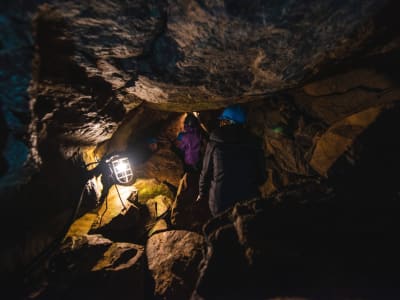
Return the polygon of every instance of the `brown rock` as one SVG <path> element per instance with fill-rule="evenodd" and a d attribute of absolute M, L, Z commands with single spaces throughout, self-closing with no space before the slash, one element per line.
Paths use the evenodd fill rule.
<path fill-rule="evenodd" d="M 266 138 L 267 148 L 268 152 L 272 154 L 275 160 L 282 170 L 292 173 L 303 175 L 309 175 L 309 167 L 307 162 L 304 157 L 305 156 L 301 149 L 295 142 L 295 141 L 284 136 L 279 134 L 274 136 L 270 135 Z"/>
<path fill-rule="evenodd" d="M 201 232 L 202 227 L 211 216 L 208 205 L 208 201 L 195 202 L 198 195 L 199 173 L 186 173 L 181 180 L 179 185 L 177 194 L 172 208 L 171 217 L 171 222 L 176 228 Z"/>
<path fill-rule="evenodd" d="M 396 82 L 384 73 L 381 73 L 373 69 L 357 69 L 343 74 L 336 75 L 320 81 L 314 82 L 304 86 L 304 93 L 297 93 L 295 102 L 304 110 L 311 115 L 331 125 L 340 120 L 355 113 L 360 112 L 374 106 L 391 103 L 397 101 L 400 96 L 400 91 Z"/>
<path fill-rule="evenodd" d="M 146 206 L 140 205 L 127 205 L 127 210 L 114 218 L 108 223 L 103 226 L 97 228 L 93 228 L 90 232 L 92 234 L 100 234 L 105 237 L 113 240 L 119 242 L 131 242 L 136 243 L 143 244 L 147 237 L 146 233 L 146 224 L 150 223 L 151 217 Z"/>
<path fill-rule="evenodd" d="M 59 252 L 51 260 L 52 272 L 49 278 L 49 286 L 42 296 L 46 299 L 75 299 L 87 298 L 106 299 L 127 299 L 127 297 L 132 297 L 136 299 L 144 299 L 144 266 L 143 256 L 144 248 L 138 245 L 127 243 L 115 243 L 98 235 L 85 235 L 87 236 L 72 237 L 63 244 Z"/>
<path fill-rule="evenodd" d="M 198 266 L 203 256 L 202 251 L 205 244 L 204 238 L 199 234 L 187 231 L 178 230 L 168 231 L 156 234 L 149 238 L 146 247 L 146 251 L 149 268 L 155 281 L 155 294 L 163 299 L 189 299 L 195 285 L 198 275 Z"/>
<path fill-rule="evenodd" d="M 163 147 L 153 154 L 148 161 L 146 161 L 144 165 L 142 165 L 138 171 L 141 177 L 148 178 L 155 178 L 161 182 L 167 182 L 175 186 L 178 186 L 181 177 L 183 173 L 183 166 L 181 161 L 177 155 L 168 147 Z"/>
<path fill-rule="evenodd" d="M 199 110 L 222 107 L 228 103 L 260 99 L 259 95 L 297 86 L 310 72 L 316 74 L 322 65 L 333 60 L 340 60 L 363 48 L 367 39 L 377 32 L 372 18 L 386 3 L 370 0 L 350 3 L 315 5 L 313 11 L 298 3 L 263 3 L 257 0 L 252 5 L 214 2 L 176 1 L 169 3 L 142 0 L 117 3 L 110 1 L 81 3 L 54 1 L 52 5 L 43 5 L 36 23 L 44 26 L 38 26 L 38 35 L 49 38 L 39 39 L 42 80 L 52 74 L 70 85 L 74 75 L 88 80 L 90 85 L 95 81 L 106 87 L 109 93 L 105 102 L 115 105 L 119 102 L 127 110 L 131 110 L 132 104 L 143 100 L 159 107 L 176 111 Z M 104 114 L 112 120 L 119 122 L 118 118 Z M 90 95 L 80 92 L 73 96 L 79 100 L 79 94 Z M 67 74 L 61 74 L 64 69 L 69 70 Z M 59 55 L 52 55 L 50 48 Z"/>
<path fill-rule="evenodd" d="M 392 87 L 394 83 L 390 78 L 379 72 L 373 69 L 355 69 L 343 74 L 335 75 L 326 79 L 307 84 L 302 88 L 307 95 L 315 97 L 328 96 L 334 94 L 343 94 L 354 88 L 361 88 L 369 89 L 372 91 L 381 91 Z"/>
<path fill-rule="evenodd" d="M 347 151 L 353 143 L 356 138 L 378 117 L 382 110 L 380 106 L 375 108 L 371 108 L 346 118 L 336 123 L 327 130 L 318 140 L 309 165 L 322 176 L 326 176 L 331 166 L 335 163 L 337 159 Z"/>

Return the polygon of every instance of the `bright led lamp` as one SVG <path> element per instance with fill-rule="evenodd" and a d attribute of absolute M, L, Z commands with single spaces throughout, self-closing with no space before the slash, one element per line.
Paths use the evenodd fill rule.
<path fill-rule="evenodd" d="M 112 173 L 112 176 L 116 184 L 128 185 L 132 183 L 133 179 L 133 171 L 129 160 L 128 157 L 123 156 L 119 155 L 113 155 L 111 158 L 106 161 Z"/>

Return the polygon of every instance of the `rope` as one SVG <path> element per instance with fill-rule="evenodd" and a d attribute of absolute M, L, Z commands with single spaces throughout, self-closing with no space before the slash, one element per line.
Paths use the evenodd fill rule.
<path fill-rule="evenodd" d="M 102 222 L 102 220 L 104 216 L 108 209 L 108 195 L 105 199 L 105 203 L 106 205 L 105 209 L 101 215 L 100 218 L 98 227 L 100 227 Z"/>
<path fill-rule="evenodd" d="M 115 185 L 115 187 L 117 191 L 119 198 L 120 201 L 124 211 L 128 210 L 127 209 L 127 208 L 124 203 L 121 196 L 117 185 Z"/>

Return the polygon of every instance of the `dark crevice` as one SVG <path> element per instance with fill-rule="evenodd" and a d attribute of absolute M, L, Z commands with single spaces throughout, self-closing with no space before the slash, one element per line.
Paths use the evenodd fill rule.
<path fill-rule="evenodd" d="M 369 93 L 371 93 L 380 94 L 376 96 L 379 97 L 393 90 L 393 88 L 389 88 L 385 89 L 376 88 L 360 85 L 358 86 L 352 87 L 348 89 L 341 92 L 330 93 L 328 94 L 323 94 L 313 95 L 307 94 L 307 96 L 312 98 L 327 97 L 335 97 L 347 94 L 357 90 L 365 91 Z"/>

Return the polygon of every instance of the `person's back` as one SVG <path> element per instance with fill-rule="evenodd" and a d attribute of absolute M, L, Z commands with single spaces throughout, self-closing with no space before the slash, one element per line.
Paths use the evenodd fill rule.
<path fill-rule="evenodd" d="M 213 132 L 209 140 L 213 144 L 214 150 L 213 156 L 215 169 L 213 175 L 215 201 L 219 211 L 224 210 L 239 201 L 253 198 L 259 196 L 258 186 L 261 184 L 263 179 L 260 174 L 265 166 L 260 166 L 261 157 L 262 153 L 259 148 L 255 137 L 242 127 L 237 125 L 230 125 L 219 128 Z"/>
<path fill-rule="evenodd" d="M 224 210 L 232 206 L 239 201 L 248 200 L 259 196 L 258 186 L 266 180 L 265 169 L 264 154 L 255 136 L 251 134 L 240 124 L 231 123 L 218 128 L 212 132 L 206 151 L 199 183 L 199 198 L 206 198 L 208 193 L 210 209 L 213 215 L 215 215 Z"/>
<path fill-rule="evenodd" d="M 201 150 L 202 137 L 197 118 L 192 114 L 188 114 L 185 119 L 184 126 L 184 131 L 178 135 L 178 147 L 182 152 L 185 165 L 186 166 L 195 171 L 198 167 L 198 164 L 200 160 Z"/>
<path fill-rule="evenodd" d="M 180 144 L 180 149 L 183 150 L 184 154 L 184 161 L 187 165 L 195 167 L 198 163 L 200 158 L 201 138 L 200 131 L 196 128 L 194 128 L 188 127 L 182 137 Z"/>

